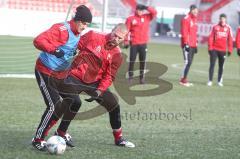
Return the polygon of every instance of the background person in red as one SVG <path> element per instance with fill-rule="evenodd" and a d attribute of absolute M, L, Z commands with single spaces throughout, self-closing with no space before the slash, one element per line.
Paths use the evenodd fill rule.
<path fill-rule="evenodd" d="M 195 53 L 197 53 L 197 18 L 198 10 L 196 6 L 197 5 L 191 5 L 189 14 L 184 17 L 181 22 L 181 36 L 182 34 L 181 41 L 181 46 L 183 50 L 184 63 L 185 63 L 183 70 L 182 76 L 180 80 L 180 84 L 184 86 L 192 86 L 193 84 L 189 82 L 188 82 L 187 78 L 194 56 Z"/>
<path fill-rule="evenodd" d="M 236 37 L 236 41 L 237 53 L 240 58 L 240 28 L 239 26 L 237 32 Z"/>
<path fill-rule="evenodd" d="M 47 135 L 50 128 L 54 126 L 61 116 L 63 115 L 63 118 L 55 134 L 60 136 L 64 138 L 68 146 L 74 147 L 70 134 L 66 133 L 71 120 L 64 120 L 64 117 L 67 116 L 73 118 L 75 114 L 67 111 L 65 112 L 59 110 L 64 98 L 69 98 L 74 99 L 71 109 L 76 113 L 80 107 L 81 103 L 78 95 L 69 95 L 63 94 L 55 89 L 49 82 L 50 77 L 54 85 L 57 85 L 57 87 L 61 87 L 61 83 L 63 83 L 63 78 L 67 76 L 67 72 L 69 71 L 72 61 L 76 53 L 76 51 L 80 38 L 80 33 L 86 28 L 88 23 L 91 23 L 92 19 L 92 15 L 89 9 L 86 6 L 82 5 L 76 8 L 76 12 L 74 18 L 70 21 L 67 22 L 54 24 L 51 28 L 45 31 L 36 37 L 33 42 L 35 47 L 41 51 L 38 58 L 36 62 L 35 70 L 35 74 L 37 82 L 47 107 L 44 112 L 42 116 L 34 137 L 32 141 L 32 145 L 38 150 L 42 151 L 46 151 L 45 140 L 44 140 Z"/>
<path fill-rule="evenodd" d="M 127 18 L 126 23 L 127 26 L 130 34 L 130 39 L 129 41 L 125 41 L 125 45 L 126 49 L 130 43 L 130 52 L 129 67 L 128 71 L 129 77 L 129 81 L 131 84 L 133 77 L 133 73 L 134 65 L 136 58 L 136 57 L 139 52 L 140 70 L 140 83 L 144 85 L 144 73 L 146 56 L 147 48 L 147 43 L 149 39 L 149 31 L 150 23 L 156 16 L 157 12 L 154 8 L 139 4 L 138 4 L 136 8 L 136 10 L 135 15 L 133 15 Z M 146 10 L 149 13 L 145 13 Z"/>
<path fill-rule="evenodd" d="M 117 146 L 131 147 L 135 147 L 134 144 L 126 140 L 122 136 L 121 120 L 120 111 L 120 107 L 118 101 L 114 95 L 108 88 L 110 87 L 122 62 L 121 50 L 118 46 L 125 38 L 128 32 L 128 30 L 125 24 L 120 23 L 113 29 L 111 33 L 104 35 L 104 34 L 91 31 L 82 36 L 79 45 L 80 52 L 74 61 L 71 68 L 69 76 L 65 79 L 65 83 L 68 87 L 70 91 L 62 90 L 63 92 L 68 93 L 81 94 L 79 93 L 84 92 L 91 96 L 91 98 L 85 100 L 91 102 L 95 100 L 101 105 L 105 107 L 109 112 L 110 122 L 113 132 L 114 139 Z M 69 101 L 69 105 L 73 102 Z"/>
<path fill-rule="evenodd" d="M 231 27 L 226 23 L 226 20 L 227 18 L 225 14 L 221 14 L 219 19 L 219 23 L 213 26 L 212 30 L 209 36 L 208 46 L 210 61 L 209 76 L 209 80 L 207 84 L 208 86 L 212 86 L 212 82 L 214 73 L 214 68 L 217 57 L 218 59 L 219 64 L 218 75 L 218 84 L 219 86 L 223 86 L 223 68 L 226 55 L 226 51 L 227 52 L 227 56 L 230 56 L 232 52 L 233 48 L 233 40 Z"/>

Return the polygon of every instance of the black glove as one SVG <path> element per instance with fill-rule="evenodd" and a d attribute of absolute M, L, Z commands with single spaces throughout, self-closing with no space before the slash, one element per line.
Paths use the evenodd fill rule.
<path fill-rule="evenodd" d="M 98 100 L 102 101 L 102 98 L 100 97 L 101 93 L 99 90 L 96 90 L 90 98 L 86 99 L 85 100 L 85 101 L 90 102 L 95 101 L 93 100 Z"/>
<path fill-rule="evenodd" d="M 231 56 L 231 52 L 228 51 L 227 54 L 228 57 Z"/>
<path fill-rule="evenodd" d="M 54 51 L 54 55 L 58 58 L 60 58 L 64 56 L 64 51 L 60 49 L 57 49 Z"/>
<path fill-rule="evenodd" d="M 77 50 L 74 50 L 73 55 L 73 56 L 77 55 Z"/>
<path fill-rule="evenodd" d="M 187 45 L 185 44 L 183 48 L 185 50 L 183 51 L 189 52 L 190 50 L 190 49 L 189 45 Z"/>
<path fill-rule="evenodd" d="M 194 53 L 197 54 L 198 52 L 198 48 L 194 48 Z"/>
<path fill-rule="evenodd" d="M 129 44 L 124 44 L 123 48 L 124 46 L 124 49 L 128 49 L 129 48 Z"/>
<path fill-rule="evenodd" d="M 239 57 L 240 55 L 240 49 L 237 49 L 237 53 Z"/>
<path fill-rule="evenodd" d="M 209 50 L 208 52 L 210 56 L 212 54 L 213 50 Z"/>

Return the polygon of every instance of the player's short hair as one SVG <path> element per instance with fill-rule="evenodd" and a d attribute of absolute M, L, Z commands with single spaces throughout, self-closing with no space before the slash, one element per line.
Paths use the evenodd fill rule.
<path fill-rule="evenodd" d="M 112 31 L 116 30 L 117 29 L 118 29 L 122 32 L 128 32 L 128 28 L 127 28 L 126 24 L 122 23 L 117 24 L 115 27 L 114 27 Z"/>
<path fill-rule="evenodd" d="M 191 11 L 198 8 L 197 7 L 195 4 L 191 4 L 193 5 L 190 5 L 190 11 Z"/>
<path fill-rule="evenodd" d="M 223 14 L 220 14 L 219 18 L 227 18 L 226 14 L 222 13 Z"/>

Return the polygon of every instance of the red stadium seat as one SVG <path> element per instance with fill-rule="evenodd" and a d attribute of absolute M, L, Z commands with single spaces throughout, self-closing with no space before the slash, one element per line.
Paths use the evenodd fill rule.
<path fill-rule="evenodd" d="M 14 9 L 31 10 L 42 11 L 59 12 L 67 12 L 69 5 L 72 1 L 73 0 L 8 0 L 7 3 L 7 7 L 10 9 Z M 72 7 L 73 11 L 77 6 L 78 5 L 83 4 L 87 5 L 92 11 L 94 16 L 95 15 L 100 12 L 95 10 L 92 4 L 87 1 L 89 0 L 76 0 L 74 6 Z"/>

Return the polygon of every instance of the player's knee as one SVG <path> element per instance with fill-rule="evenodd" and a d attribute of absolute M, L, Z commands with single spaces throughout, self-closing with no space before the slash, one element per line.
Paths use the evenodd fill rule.
<path fill-rule="evenodd" d="M 192 61 L 188 61 L 187 66 L 188 67 L 190 67 L 192 63 Z"/>
<path fill-rule="evenodd" d="M 118 100 L 117 96 L 112 93 L 113 92 L 107 91 L 105 93 L 104 91 L 103 98 L 103 102 L 100 104 L 105 107 L 109 112 L 115 109 L 115 108 L 119 106 L 118 101 Z"/>
<path fill-rule="evenodd" d="M 74 100 L 70 108 L 71 111 L 74 112 L 78 112 L 78 111 L 80 108 L 82 103 L 81 100 Z"/>

